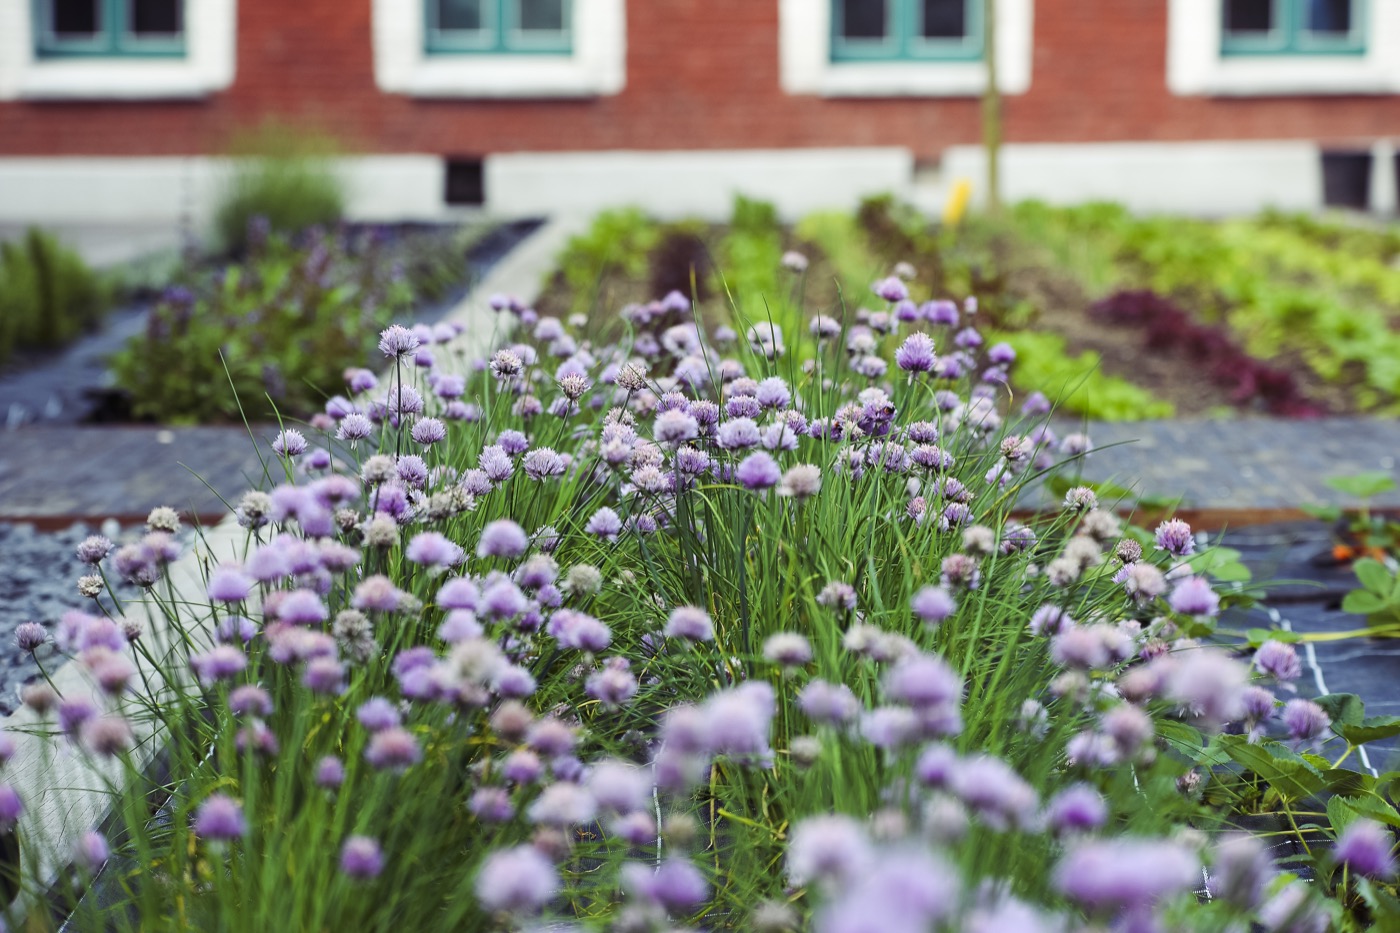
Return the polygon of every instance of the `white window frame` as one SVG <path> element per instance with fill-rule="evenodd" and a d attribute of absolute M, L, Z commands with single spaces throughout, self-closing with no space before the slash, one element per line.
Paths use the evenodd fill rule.
<path fill-rule="evenodd" d="M 965 97 L 981 95 L 987 85 L 987 71 L 984 61 L 917 61 L 833 62 L 831 56 L 832 0 L 780 0 L 779 48 L 781 85 L 788 94 L 830 97 Z M 998 83 L 1003 94 L 1023 94 L 1031 84 L 1034 0 L 996 0 Z"/>
<path fill-rule="evenodd" d="M 426 53 L 424 37 L 424 3 L 420 0 L 373 0 L 372 42 L 376 83 L 383 92 L 426 98 L 574 98 L 619 94 L 625 85 L 626 28 L 625 21 L 625 0 L 573 0 L 572 52 L 556 54 L 480 54 Z"/>
<path fill-rule="evenodd" d="M 185 11 L 185 53 L 182 57 L 40 58 L 36 55 L 32 0 L 0 0 L 0 100 L 129 100 L 200 99 L 232 85 L 236 66 L 236 0 L 188 0 Z"/>
<path fill-rule="evenodd" d="M 1367 29 L 1365 52 L 1352 55 L 1228 55 L 1221 52 L 1223 22 L 1221 0 L 1168 0 L 1167 83 L 1171 93 L 1181 96 L 1251 97 L 1256 96 L 1387 94 L 1400 93 L 1400 4 L 1392 0 L 1360 0 Z"/>

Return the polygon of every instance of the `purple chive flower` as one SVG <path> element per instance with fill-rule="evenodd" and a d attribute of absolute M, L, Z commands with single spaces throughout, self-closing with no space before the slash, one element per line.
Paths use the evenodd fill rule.
<path fill-rule="evenodd" d="M 450 610 L 437 632 L 439 638 L 450 644 L 454 644 L 464 641 L 479 638 L 483 635 L 484 629 L 471 610 Z"/>
<path fill-rule="evenodd" d="M 786 668 L 799 667 L 810 662 L 812 658 L 812 648 L 806 637 L 794 632 L 780 632 L 767 637 L 763 647 L 763 655 L 765 659 Z"/>
<path fill-rule="evenodd" d="M 238 647 L 227 644 L 220 644 L 201 654 L 191 655 L 190 664 L 196 675 L 205 686 L 210 686 L 217 681 L 231 679 L 246 669 L 248 664 L 247 655 Z"/>
<path fill-rule="evenodd" d="M 110 856 L 110 850 L 106 839 L 102 834 L 95 831 L 88 831 L 74 841 L 73 854 L 75 863 L 90 873 L 95 873 L 103 866 Z"/>
<path fill-rule="evenodd" d="M 445 440 L 447 433 L 446 428 L 443 422 L 436 418 L 427 417 L 418 419 L 411 430 L 411 437 L 417 443 L 424 446 L 430 446 Z"/>
<path fill-rule="evenodd" d="M 300 625 L 315 625 L 326 621 L 329 615 L 327 608 L 317 593 L 306 589 L 299 589 L 289 592 L 277 605 L 276 618 L 283 622 Z"/>
<path fill-rule="evenodd" d="M 648 864 L 630 862 L 624 865 L 622 871 L 623 884 L 637 896 L 669 911 L 692 910 L 705 902 L 709 896 L 709 887 L 703 876 L 687 858 L 674 856 L 662 860 L 655 868 Z"/>
<path fill-rule="evenodd" d="M 401 772 L 421 760 L 422 752 L 416 739 L 406 730 L 401 727 L 392 727 L 375 733 L 366 747 L 364 754 L 366 760 L 373 768 Z"/>
<path fill-rule="evenodd" d="M 1046 809 L 1046 820 L 1051 829 L 1058 834 L 1095 831 L 1106 822 L 1108 815 L 1107 807 L 1101 795 L 1089 785 L 1077 784 L 1063 790 L 1050 801 Z"/>
<path fill-rule="evenodd" d="M 31 652 L 36 650 L 48 641 L 48 633 L 44 626 L 35 622 L 25 622 L 17 626 L 15 632 L 15 643 L 21 650 Z"/>
<path fill-rule="evenodd" d="M 500 432 L 496 439 L 496 444 L 509 455 L 515 456 L 525 452 L 529 447 L 529 441 L 525 434 L 517 430 L 509 429 Z"/>
<path fill-rule="evenodd" d="M 911 599 L 911 609 L 916 617 L 927 625 L 936 626 L 952 615 L 956 609 L 956 602 L 948 590 L 940 586 L 924 586 Z"/>
<path fill-rule="evenodd" d="M 782 470 L 772 456 L 765 452 L 759 451 L 748 456 L 740 463 L 735 471 L 735 477 L 747 490 L 761 490 L 773 487 L 782 479 Z"/>
<path fill-rule="evenodd" d="M 58 714 L 59 724 L 62 731 L 71 736 L 86 722 L 97 714 L 97 709 L 92 700 L 80 695 L 69 695 L 58 702 Z"/>
<path fill-rule="evenodd" d="M 1284 705 L 1281 716 L 1283 722 L 1288 729 L 1291 738 L 1296 741 L 1311 741 L 1323 734 L 1331 726 L 1331 720 L 1323 709 L 1311 700 L 1297 698 L 1289 701 Z"/>
<path fill-rule="evenodd" d="M 1255 653 L 1254 663 L 1260 672 L 1281 682 L 1290 682 L 1298 679 L 1301 675 L 1301 664 L 1294 646 L 1281 642 L 1271 640 L 1263 643 Z"/>
<path fill-rule="evenodd" d="M 936 362 L 933 340 L 926 333 L 916 332 L 909 335 L 895 353 L 895 361 L 899 368 L 907 372 L 931 372 Z"/>
<path fill-rule="evenodd" d="M 230 692 L 228 704 L 231 712 L 240 716 L 264 717 L 272 714 L 273 704 L 270 695 L 261 687 L 249 684 L 245 684 L 236 688 Z"/>
<path fill-rule="evenodd" d="M 515 809 L 511 801 L 509 791 L 499 787 L 483 787 L 474 792 L 468 803 L 468 809 L 484 823 L 498 823 L 510 820 L 514 815 Z"/>
<path fill-rule="evenodd" d="M 706 749 L 711 753 L 738 756 L 755 756 L 766 759 L 770 754 L 768 739 L 771 723 L 775 710 L 775 695 L 772 686 L 765 681 L 747 681 L 735 687 L 712 694 L 701 709 Z"/>
<path fill-rule="evenodd" d="M 658 442 L 674 445 L 682 444 L 697 437 L 699 433 L 699 422 L 694 416 L 685 411 L 675 409 L 662 412 L 656 417 L 652 434 Z"/>
<path fill-rule="evenodd" d="M 950 780 L 951 791 L 970 809 L 978 814 L 992 828 L 1003 829 L 1028 826 L 1038 807 L 1037 795 L 1034 789 L 1001 759 L 988 755 L 982 755 L 960 761 Z"/>
<path fill-rule="evenodd" d="M 381 697 L 374 697 L 359 706 L 356 712 L 356 716 L 361 725 L 373 733 L 399 726 L 402 721 L 397 707 L 388 699 Z"/>
<path fill-rule="evenodd" d="M 1016 352 L 1008 343 L 1000 342 L 990 347 L 987 352 L 987 358 L 990 363 L 994 365 L 1004 365 L 1012 363 L 1016 358 Z"/>
<path fill-rule="evenodd" d="M 918 654 L 900 661 L 887 669 L 883 682 L 884 693 L 888 700 L 910 706 L 916 709 L 925 709 L 959 701 L 962 693 L 962 678 L 942 658 L 928 654 Z"/>
<path fill-rule="evenodd" d="M 440 587 L 435 598 L 436 605 L 446 609 L 478 610 L 481 594 L 475 581 L 465 577 L 456 577 L 449 580 Z"/>
<path fill-rule="evenodd" d="M 1156 530 L 1155 535 L 1157 548 L 1177 557 L 1183 557 L 1192 554 L 1195 549 L 1195 543 L 1189 524 L 1179 519 L 1171 519 L 1160 523 Z"/>
<path fill-rule="evenodd" d="M 500 766 L 500 772 L 507 782 L 517 785 L 524 785 L 531 784 L 538 780 L 544 772 L 544 764 L 536 753 L 527 749 L 517 749 L 507 756 Z"/>
<path fill-rule="evenodd" d="M 238 567 L 220 566 L 211 571 L 208 588 L 208 595 L 211 600 L 218 602 L 238 602 L 246 599 L 256 582 Z"/>
<path fill-rule="evenodd" d="M 308 446 L 305 436 L 299 431 L 295 429 L 285 429 L 278 434 L 271 444 L 272 450 L 279 456 L 296 457 L 305 453 Z"/>
<path fill-rule="evenodd" d="M 585 525 L 585 532 L 610 542 L 615 542 L 622 529 L 622 520 L 612 508 L 603 506 L 593 513 Z"/>
<path fill-rule="evenodd" d="M 1208 892 L 1213 897 L 1245 910 L 1255 910 L 1262 904 L 1275 872 L 1273 862 L 1263 841 L 1247 833 L 1226 833 L 1213 848 L 1213 859 L 1208 879 Z M 1268 923 L 1265 929 L 1278 930 L 1278 925 Z M 1298 933 L 1303 933 L 1303 928 L 1295 927 Z"/>
<path fill-rule="evenodd" d="M 854 721 L 862 708 L 860 702 L 848 686 L 817 679 L 809 682 L 801 691 L 798 697 L 798 706 L 813 722 L 835 726 L 844 725 Z"/>
<path fill-rule="evenodd" d="M 591 822 L 597 815 L 597 805 L 593 798 L 584 788 L 573 782 L 561 781 L 547 786 L 527 810 L 527 815 L 532 823 L 562 828 Z"/>
<path fill-rule="evenodd" d="M 849 883 L 867 870 L 873 860 L 874 850 L 862 826 L 852 817 L 842 814 L 825 814 L 805 818 L 793 827 L 787 855 L 788 876 L 792 883 L 800 886 L 820 882 Z"/>
<path fill-rule="evenodd" d="M 721 424 L 718 431 L 719 446 L 726 449 L 736 450 L 749 448 L 758 445 L 761 440 L 761 435 L 758 427 L 754 419 L 741 417 L 730 419 Z"/>
<path fill-rule="evenodd" d="M 784 409 L 790 404 L 792 396 L 786 381 L 779 377 L 774 376 L 766 378 L 760 382 L 754 396 L 763 408 L 770 409 Z"/>
<path fill-rule="evenodd" d="M 475 882 L 475 891 L 480 902 L 488 911 L 518 914 L 532 914 L 538 912 L 558 893 L 560 885 L 556 869 L 540 852 L 530 845 L 522 845 L 514 848 L 496 851 L 486 858 Z"/>
<path fill-rule="evenodd" d="M 602 811 L 620 814 L 641 810 L 650 805 L 652 785 L 648 771 L 617 760 L 602 760 L 589 770 L 585 785 Z"/>
<path fill-rule="evenodd" d="M 341 662 L 332 657 L 317 657 L 308 661 L 303 672 L 302 682 L 307 688 L 316 693 L 337 694 L 343 691 L 345 670 Z"/>
<path fill-rule="evenodd" d="M 551 448 L 541 447 L 528 452 L 523 459 L 522 466 L 525 473 L 530 479 L 538 481 L 563 475 L 567 469 L 567 464 L 564 458 Z"/>
<path fill-rule="evenodd" d="M 1165 593 L 1167 588 L 1167 581 L 1161 570 L 1154 565 L 1144 561 L 1137 561 L 1126 565 L 1113 579 L 1117 582 L 1121 582 L 1127 595 L 1140 604 L 1148 603 Z"/>
<path fill-rule="evenodd" d="M 462 548 L 438 532 L 423 532 L 414 536 L 409 542 L 404 553 L 408 561 L 430 567 L 445 568 L 458 565 L 465 559 L 465 553 Z"/>
<path fill-rule="evenodd" d="M 908 297 L 908 291 L 903 281 L 896 276 L 891 276 L 876 282 L 872 286 L 872 291 L 883 300 L 894 303 L 904 300 Z"/>
<path fill-rule="evenodd" d="M 411 355 L 416 352 L 420 344 L 419 338 L 410 329 L 395 323 L 380 333 L 379 349 L 387 357 L 403 357 Z M 353 379 L 350 387 L 355 388 Z"/>
<path fill-rule="evenodd" d="M 528 548 L 529 540 L 521 526 L 515 522 L 507 519 L 490 522 L 483 529 L 478 543 L 477 556 L 481 558 L 496 557 L 512 559 L 522 556 Z"/>
<path fill-rule="evenodd" d="M 1168 603 L 1173 611 L 1186 615 L 1201 616 L 1213 616 L 1218 614 L 1220 599 L 1203 577 L 1191 576 L 1177 583 L 1168 597 Z"/>
<path fill-rule="evenodd" d="M 559 641 L 561 646 L 584 651 L 597 652 L 606 649 L 611 642 L 611 632 L 608 626 L 592 616 L 571 609 L 560 609 L 554 612 L 547 627 L 547 632 Z"/>
<path fill-rule="evenodd" d="M 223 793 L 213 793 L 198 808 L 194 823 L 194 831 L 197 837 L 211 841 L 223 841 L 236 839 L 246 835 L 247 829 L 241 804 Z"/>
<path fill-rule="evenodd" d="M 377 574 L 366 578 L 356 585 L 351 600 L 351 606 L 356 609 L 374 611 L 392 612 L 397 610 L 402 602 L 404 595 L 387 576 Z"/>
<path fill-rule="evenodd" d="M 920 723 L 917 714 L 912 710 L 899 706 L 882 706 L 871 710 L 862 716 L 860 729 L 862 736 L 873 745 L 879 748 L 891 749 L 906 745 L 915 740 L 920 730 Z"/>
<path fill-rule="evenodd" d="M 13 787 L 8 784 L 0 784 L 0 826 L 7 830 L 13 827 L 24 809 L 23 804 L 18 794 Z"/>
<path fill-rule="evenodd" d="M 317 762 L 314 780 L 318 786 L 328 789 L 335 789 L 341 786 L 345 778 L 345 770 L 342 761 L 334 756 L 324 756 Z"/>
<path fill-rule="evenodd" d="M 105 537 L 100 535 L 94 535 L 86 538 L 78 545 L 76 552 L 78 559 L 87 564 L 95 565 L 101 562 L 113 548 L 113 543 Z"/>
<path fill-rule="evenodd" d="M 341 850 L 340 867 L 343 873 L 353 878 L 366 879 L 376 877 L 383 871 L 384 859 L 378 842 L 372 838 L 358 835 L 348 837 Z"/>
<path fill-rule="evenodd" d="M 604 709 L 617 709 L 629 703 L 636 695 L 638 688 L 637 678 L 631 673 L 628 661 L 620 657 L 614 657 L 609 659 L 602 669 L 590 675 L 585 682 L 585 693 L 591 698 L 597 700 Z"/>
<path fill-rule="evenodd" d="M 1200 864 L 1196 855 L 1184 846 L 1165 841 L 1125 838 L 1084 842 L 1074 848 L 1060 861 L 1055 873 L 1055 887 L 1071 900 L 1091 911 L 1103 911 L 1146 906 L 1163 897 L 1187 890 L 1201 881 Z"/>
<path fill-rule="evenodd" d="M 692 641 L 711 641 L 714 637 L 714 629 L 712 620 L 708 613 L 698 607 L 692 606 L 681 606 L 674 609 L 670 614 L 663 633 L 667 637 L 677 637 Z"/>
<path fill-rule="evenodd" d="M 879 853 L 874 863 L 853 885 L 819 911 L 814 928 L 825 933 L 854 933 L 858 931 L 907 932 L 945 928 L 942 923 L 952 911 L 961 894 L 961 884 L 955 871 L 941 859 L 921 848 L 898 846 Z"/>
<path fill-rule="evenodd" d="M 494 620 L 504 620 L 523 614 L 529 607 L 529 601 L 514 582 L 508 579 L 502 578 L 488 586 L 482 596 L 479 610 L 482 615 Z"/>
<path fill-rule="evenodd" d="M 1374 820 L 1363 818 L 1350 823 L 1338 836 L 1333 854 L 1336 860 L 1349 868 L 1356 874 L 1372 878 L 1387 879 L 1395 874 L 1396 863 L 1393 854 L 1395 842 L 1393 832 Z"/>

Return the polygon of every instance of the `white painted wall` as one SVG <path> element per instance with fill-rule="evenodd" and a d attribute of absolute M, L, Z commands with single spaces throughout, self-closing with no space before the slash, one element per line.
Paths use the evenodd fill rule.
<path fill-rule="evenodd" d="M 1092 200 L 1116 200 L 1137 211 L 1218 215 L 1248 213 L 1272 206 L 1282 209 L 1308 210 L 1322 207 L 1321 159 L 1317 145 L 1306 141 L 1252 142 L 1045 144 L 1010 144 L 1002 149 L 1003 200 L 1035 198 L 1058 204 L 1072 204 Z M 955 146 L 946 150 L 935 183 L 918 192 L 921 205 L 940 209 L 948 187 L 961 177 L 972 181 L 975 201 L 985 196 L 986 159 L 980 146 Z"/>
<path fill-rule="evenodd" d="M 0 223 L 153 223 L 189 221 L 197 229 L 209 221 L 233 165 L 228 159 L 193 156 L 189 157 L 86 157 L 0 158 Z M 442 158 L 430 155 L 376 155 L 344 159 L 336 169 L 346 184 L 348 215 L 357 220 L 433 219 L 450 213 L 443 201 L 445 167 Z"/>
<path fill-rule="evenodd" d="M 815 209 L 853 207 L 862 195 L 888 191 L 905 196 L 910 190 L 914 162 L 908 149 L 883 148 L 643 152 L 619 151 L 588 153 L 527 153 L 494 155 L 486 160 L 487 208 L 493 213 L 510 216 L 586 213 L 621 204 L 638 204 L 659 218 L 677 218 L 689 215 L 720 220 L 729 217 L 735 193 L 772 200 L 783 217 L 794 218 Z"/>
<path fill-rule="evenodd" d="M 735 193 L 772 200 L 787 219 L 821 208 L 849 208 L 867 193 L 892 192 L 930 210 L 940 210 L 948 188 L 961 177 L 971 180 L 975 199 L 984 194 L 985 162 L 980 146 L 954 146 L 946 150 L 937 171 L 921 172 L 916 185 L 912 153 L 898 147 L 878 148 L 643 152 L 635 151 L 500 154 L 485 159 L 487 211 L 500 217 L 582 215 L 612 206 L 635 203 L 659 217 L 727 218 Z M 1305 211 L 1323 206 L 1319 146 L 1309 141 L 1046 144 L 1010 144 L 1003 149 L 1003 180 L 1006 199 L 1039 198 L 1060 204 L 1110 198 L 1137 210 L 1218 215 L 1251 212 L 1267 206 Z M 208 221 L 230 167 L 228 161 L 207 157 L 169 158 L 0 158 L 0 223 L 188 224 L 197 231 Z M 445 163 L 435 154 L 361 156 L 342 160 L 339 170 L 347 184 L 349 217 L 361 220 L 446 220 L 464 213 L 443 203 Z M 1373 183 L 1373 207 L 1386 214 L 1395 211 L 1397 196 L 1388 158 L 1394 146 L 1382 140 Z"/>

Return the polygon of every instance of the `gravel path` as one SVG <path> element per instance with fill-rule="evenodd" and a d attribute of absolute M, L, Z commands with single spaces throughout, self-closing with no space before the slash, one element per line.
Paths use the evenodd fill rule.
<path fill-rule="evenodd" d="M 0 523 L 0 614 L 0 715 L 8 715 L 19 705 L 18 693 L 20 686 L 41 675 L 34 656 L 15 647 L 14 628 L 25 622 L 39 622 L 52 632 L 63 613 L 71 609 L 93 611 L 93 600 L 80 595 L 75 584 L 88 568 L 74 555 L 77 545 L 90 534 L 104 534 L 119 546 L 144 534 L 142 526 L 122 527 L 111 521 L 96 526 L 79 522 L 56 532 L 41 532 L 30 523 Z M 122 601 L 141 597 L 142 589 L 121 582 L 108 574 Z M 37 652 L 46 669 L 53 670 L 63 661 L 49 644 Z M 111 594 L 104 592 L 99 600 L 105 607 L 112 608 Z M 181 538 L 187 545 L 190 532 L 184 531 Z"/>

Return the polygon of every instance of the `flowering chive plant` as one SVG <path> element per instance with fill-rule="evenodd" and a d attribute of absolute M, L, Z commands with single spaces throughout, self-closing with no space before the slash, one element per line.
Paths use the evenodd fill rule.
<path fill-rule="evenodd" d="M 508 336 L 472 361 L 452 328 L 388 328 L 381 337 L 388 377 L 356 371 L 306 429 L 284 431 L 273 446 L 287 479 L 241 499 L 239 554 L 209 570 L 200 600 L 161 587 L 176 549 L 166 529 L 114 552 L 85 546 L 84 561 L 146 586 L 176 635 L 161 645 L 114 618 L 70 613 L 51 638 L 91 674 L 91 694 L 27 687 L 24 702 L 47 717 L 55 753 L 120 763 L 110 823 L 73 840 L 74 870 L 106 891 L 75 905 L 79 929 L 551 929 L 910 930 L 1323 930 L 1338 912 L 1384 910 L 1377 892 L 1394 879 L 1387 804 L 1363 782 L 1351 784 L 1349 826 L 1334 854 L 1313 848 L 1313 886 L 1275 870 L 1260 839 L 1215 831 L 1239 810 L 1280 809 L 1296 827 L 1325 781 L 1323 758 L 1360 714 L 1291 696 L 1300 672 L 1293 646 L 1271 641 L 1251 663 L 1208 643 L 1223 596 L 1185 522 L 1135 534 L 1084 487 L 1071 488 L 1062 508 L 1018 521 L 1011 512 L 1026 485 L 1092 448 L 1085 436 L 1056 437 L 1037 403 L 1020 415 L 1005 389 L 1010 359 L 895 276 L 873 290 L 888 307 L 846 325 L 823 313 L 805 335 L 746 320 L 712 338 L 679 296 L 625 309 L 626 339 L 595 344 L 579 319 L 551 320 L 506 297 L 494 301 Z M 158 725 L 170 779 L 138 768 L 131 737 Z M 13 826 L 25 801 L 0 785 L 0 825 Z M 37 651 L 49 633 L 25 631 L 20 648 Z"/>

